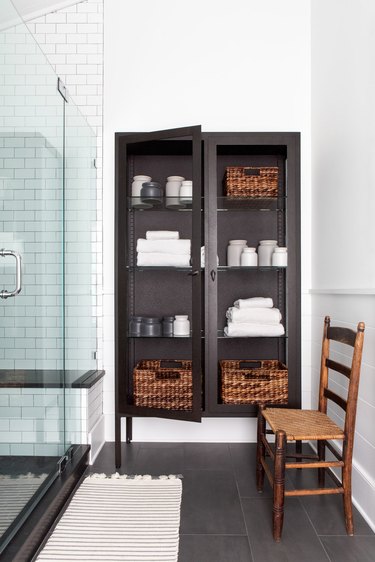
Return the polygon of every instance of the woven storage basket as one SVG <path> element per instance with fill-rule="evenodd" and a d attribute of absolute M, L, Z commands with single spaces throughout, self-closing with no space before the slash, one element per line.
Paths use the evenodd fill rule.
<path fill-rule="evenodd" d="M 288 400 L 288 370 L 286 366 L 277 360 L 220 360 L 221 374 L 221 395 L 223 404 L 286 404 Z"/>
<path fill-rule="evenodd" d="M 254 198 L 276 198 L 278 195 L 278 167 L 260 167 L 249 166 L 247 167 L 227 167 L 225 177 L 226 195 L 231 197 Z"/>
<path fill-rule="evenodd" d="M 174 410 L 192 410 L 192 362 L 187 360 L 141 360 L 135 367 L 133 371 L 133 386 L 134 404 L 138 406 L 143 406 L 153 408 L 160 408 Z"/>

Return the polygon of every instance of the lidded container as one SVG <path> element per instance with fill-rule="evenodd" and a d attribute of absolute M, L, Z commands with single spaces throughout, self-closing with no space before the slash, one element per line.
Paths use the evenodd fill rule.
<path fill-rule="evenodd" d="M 227 248 L 227 265 L 230 267 L 237 267 L 241 265 L 240 259 L 243 249 L 247 247 L 247 240 L 229 240 L 229 244 Z"/>
<path fill-rule="evenodd" d="M 131 206 L 135 208 L 151 208 L 152 206 L 150 203 L 142 202 L 140 195 L 143 183 L 145 182 L 149 182 L 153 179 L 149 176 L 143 175 L 137 175 L 133 177 L 131 189 Z"/>
<path fill-rule="evenodd" d="M 256 248 L 254 247 L 245 247 L 242 251 L 240 258 L 240 265 L 243 266 L 252 266 L 256 267 L 258 264 L 258 256 L 256 252 Z"/>
<path fill-rule="evenodd" d="M 141 325 L 141 336 L 150 337 L 158 337 L 162 336 L 162 326 L 160 318 L 154 317 L 143 317 Z"/>
<path fill-rule="evenodd" d="M 258 255 L 258 265 L 261 267 L 267 267 L 271 266 L 272 262 L 272 255 L 277 245 L 277 240 L 259 240 Z"/>
<path fill-rule="evenodd" d="M 130 318 L 129 327 L 129 335 L 132 336 L 141 336 L 141 325 L 143 318 L 144 317 L 138 316 L 133 316 Z"/>
<path fill-rule="evenodd" d="M 166 201 L 166 207 L 171 208 L 183 208 L 185 205 L 181 203 L 179 198 L 181 185 L 185 178 L 181 176 L 168 176 L 165 189 Z"/>
<path fill-rule="evenodd" d="M 162 322 L 162 335 L 168 337 L 173 336 L 173 329 L 174 317 L 172 316 L 164 316 Z"/>
<path fill-rule="evenodd" d="M 163 192 L 161 186 L 159 182 L 147 181 L 142 184 L 141 192 L 140 193 L 142 202 L 153 205 L 158 205 L 162 203 L 162 198 Z"/>
<path fill-rule="evenodd" d="M 192 204 L 193 190 L 193 182 L 190 180 L 185 180 L 180 183 L 182 184 L 181 185 L 179 195 L 180 203 L 184 205 L 187 205 Z"/>
<path fill-rule="evenodd" d="M 188 315 L 176 315 L 174 320 L 173 327 L 173 335 L 176 336 L 189 336 L 190 334 L 190 322 L 188 318 Z"/>
<path fill-rule="evenodd" d="M 272 255 L 272 266 L 279 267 L 287 267 L 288 256 L 287 253 L 287 247 L 276 247 Z"/>

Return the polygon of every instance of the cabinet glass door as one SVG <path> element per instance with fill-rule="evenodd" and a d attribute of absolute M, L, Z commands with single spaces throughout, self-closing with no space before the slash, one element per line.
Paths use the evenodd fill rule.
<path fill-rule="evenodd" d="M 202 366 L 201 280 L 202 212 L 201 185 L 201 135 L 200 126 L 180 129 L 136 134 L 117 133 L 116 138 L 116 243 L 117 268 L 116 281 L 116 351 L 117 411 L 119 416 L 151 416 L 200 421 L 202 404 Z M 189 184 L 171 186 L 178 189 L 166 192 L 167 177 L 173 182 L 192 181 L 192 194 Z M 148 181 L 158 182 L 161 192 L 155 183 L 148 192 L 140 191 L 142 184 Z M 185 316 L 178 323 L 174 322 L 176 316 Z"/>
<path fill-rule="evenodd" d="M 298 314 L 298 298 L 294 298 L 290 291 L 299 277 L 296 269 L 299 250 L 296 245 L 293 218 L 288 225 L 289 204 L 295 205 L 292 174 L 288 181 L 286 169 L 288 150 L 294 143 L 293 136 L 284 138 L 270 134 L 228 134 L 209 138 L 208 149 L 209 174 L 206 211 L 210 236 L 209 243 L 208 274 L 206 278 L 208 301 L 208 310 L 206 319 L 208 323 L 207 362 L 210 366 L 206 384 L 207 407 L 210 414 L 256 415 L 257 403 L 281 404 L 288 400 L 287 389 L 280 386 L 274 396 L 272 385 L 268 385 L 269 372 L 265 372 L 261 384 L 255 390 L 253 369 L 283 369 L 290 359 L 289 328 L 294 332 Z M 260 261 L 258 253 L 260 241 L 275 241 L 279 247 L 289 247 L 289 267 L 282 267 Z M 241 254 L 241 243 L 255 249 L 257 264 L 245 264 Z M 238 301 L 260 296 L 256 311 L 242 308 Z M 291 403 L 297 404 L 297 393 L 289 376 L 289 397 L 293 397 Z M 263 185 L 259 174 L 269 174 Z M 228 245 L 231 240 L 231 247 L 232 259 L 228 255 Z"/>

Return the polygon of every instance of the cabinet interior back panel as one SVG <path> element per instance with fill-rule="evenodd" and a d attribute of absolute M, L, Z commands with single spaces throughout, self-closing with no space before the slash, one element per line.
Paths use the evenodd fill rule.
<path fill-rule="evenodd" d="M 260 240 L 273 239 L 278 241 L 280 245 L 284 243 L 282 232 L 278 227 L 278 219 L 277 215 L 282 213 L 277 213 L 273 211 L 254 212 L 230 211 L 218 212 L 218 253 L 220 265 L 227 265 L 227 247 L 230 240 L 242 239 L 247 240 L 248 247 L 257 247 Z"/>
<path fill-rule="evenodd" d="M 134 175 L 147 175 L 152 177 L 152 181 L 160 182 L 164 190 L 167 177 L 173 175 L 177 175 L 185 177 L 185 179 L 192 179 L 192 158 L 188 155 L 162 155 L 164 154 L 152 155 L 141 155 L 133 156 L 128 159 L 128 168 L 129 174 L 127 178 L 130 186 Z"/>
<path fill-rule="evenodd" d="M 170 270 L 166 271 L 151 270 L 137 272 L 134 276 L 134 314 L 138 316 L 151 316 L 160 317 L 164 316 L 187 315 L 191 320 L 192 308 L 192 277 L 187 272 Z"/>
<path fill-rule="evenodd" d="M 278 290 L 278 272 L 264 271 L 243 271 L 238 270 L 230 271 L 220 272 L 218 276 L 218 296 L 217 300 L 218 314 L 218 330 L 223 329 L 226 324 L 226 313 L 228 308 L 239 298 L 244 299 L 252 297 L 272 297 L 274 306 L 280 308 L 282 313 L 283 303 L 282 296 Z"/>

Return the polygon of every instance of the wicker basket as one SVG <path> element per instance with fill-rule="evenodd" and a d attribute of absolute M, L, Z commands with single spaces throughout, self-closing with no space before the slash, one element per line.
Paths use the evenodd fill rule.
<path fill-rule="evenodd" d="M 278 167 L 247 166 L 249 167 L 227 167 L 225 177 L 226 195 L 230 197 L 245 198 L 276 198 L 278 195 L 278 174 L 279 172 Z"/>
<path fill-rule="evenodd" d="M 221 395 L 223 404 L 286 404 L 288 399 L 288 370 L 286 366 L 277 360 L 220 360 L 221 374 Z"/>
<path fill-rule="evenodd" d="M 135 367 L 133 371 L 133 386 L 134 404 L 138 406 L 143 406 L 153 408 L 160 408 L 172 410 L 191 410 L 193 393 L 192 390 L 192 362 L 187 360 L 141 360 Z"/>

